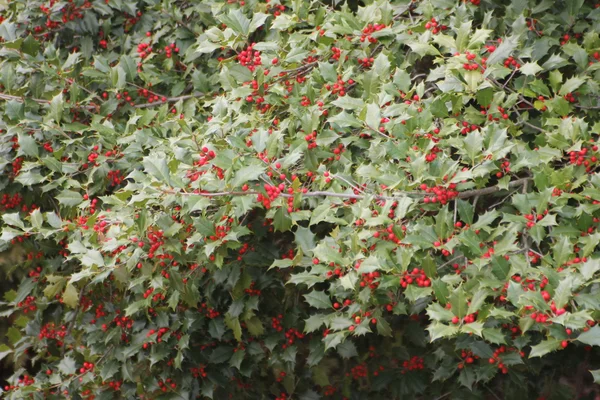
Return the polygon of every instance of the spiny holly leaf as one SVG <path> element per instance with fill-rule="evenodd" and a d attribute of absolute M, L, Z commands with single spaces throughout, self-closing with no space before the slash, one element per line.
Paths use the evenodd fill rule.
<path fill-rule="evenodd" d="M 534 346 L 532 346 L 530 351 L 529 358 L 540 357 L 548 353 L 555 351 L 561 347 L 561 341 L 557 339 L 553 338 L 547 338 L 547 339 Z"/>
<path fill-rule="evenodd" d="M 331 309 L 332 305 L 331 301 L 329 297 L 325 292 L 319 291 L 314 290 L 304 295 L 306 302 L 311 306 L 320 309 Z"/>
<path fill-rule="evenodd" d="M 597 324 L 585 332 L 582 332 L 577 338 L 577 340 L 585 344 L 592 346 L 600 346 L 600 328 Z"/>

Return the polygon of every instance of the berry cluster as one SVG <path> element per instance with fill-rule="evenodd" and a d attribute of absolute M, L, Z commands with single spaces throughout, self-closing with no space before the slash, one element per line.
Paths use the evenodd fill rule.
<path fill-rule="evenodd" d="M 281 4 L 274 4 L 276 5 L 267 4 L 267 10 L 268 8 L 269 12 L 272 12 L 275 17 L 276 17 L 282 14 L 281 13 L 285 11 L 285 6 Z M 244 5 L 242 0 L 241 2 L 240 0 L 240 5 Z"/>
<path fill-rule="evenodd" d="M 589 155 L 589 150 L 597 152 L 599 148 L 597 145 L 594 145 L 589 148 L 585 147 L 578 151 L 573 151 L 569 152 L 569 160 L 570 164 L 573 164 L 578 166 L 582 165 L 586 167 L 586 172 L 590 172 L 592 169 L 592 164 L 598 162 L 598 159 L 596 155 Z"/>
<path fill-rule="evenodd" d="M 473 124 L 469 124 L 469 122 L 465 121 L 461 122 L 463 123 L 457 122 L 457 126 L 460 127 L 462 124 L 462 128 L 460 132 L 462 135 L 466 135 L 470 132 L 480 129 L 480 126 Z"/>
<path fill-rule="evenodd" d="M 442 152 L 442 150 L 436 146 L 435 146 L 430 149 L 430 153 L 426 154 L 425 159 L 426 162 L 429 163 L 433 162 L 437 157 L 437 153 Z"/>
<path fill-rule="evenodd" d="M 324 396 L 332 396 L 337 392 L 337 388 L 333 386 L 329 385 L 323 388 L 323 392 Z"/>
<path fill-rule="evenodd" d="M 425 369 L 424 368 L 424 360 L 422 357 L 416 356 L 412 356 L 411 359 L 404 361 L 402 365 L 404 369 L 400 372 L 403 374 L 410 371 L 421 370 Z"/>
<path fill-rule="evenodd" d="M 293 345 L 297 339 L 303 339 L 305 335 L 301 332 L 298 330 L 294 328 L 290 328 L 285 332 L 286 342 L 286 343 L 282 345 L 283 350 L 284 349 L 289 345 Z"/>
<path fill-rule="evenodd" d="M 432 19 L 425 24 L 425 29 L 430 30 L 433 34 L 437 34 L 442 31 L 447 30 L 447 26 L 445 25 L 439 25 L 439 22 L 435 19 L 437 18 L 430 18 Z"/>
<path fill-rule="evenodd" d="M 237 56 L 237 60 L 242 66 L 246 66 L 250 71 L 254 72 L 256 66 L 260 66 L 262 62 L 260 52 L 253 50 L 255 43 L 251 43 L 246 49 L 241 51 Z"/>
<path fill-rule="evenodd" d="M 271 327 L 277 331 L 280 332 L 283 330 L 282 323 L 283 315 L 280 314 L 276 317 L 272 317 L 271 322 Z"/>
<path fill-rule="evenodd" d="M 24 375 L 24 376 L 18 378 L 18 383 L 15 387 L 15 385 L 8 385 L 4 386 L 4 390 L 8 392 L 9 391 L 16 389 L 20 386 L 27 386 L 35 384 L 35 380 L 32 376 L 28 375 Z"/>
<path fill-rule="evenodd" d="M 87 362 L 84 362 L 82 367 L 79 370 L 80 374 L 82 374 L 93 371 L 95 366 L 94 364 L 86 361 Z"/>
<path fill-rule="evenodd" d="M 108 173 L 109 186 L 117 186 L 121 184 L 124 180 L 125 178 L 121 170 L 110 170 Z"/>
<path fill-rule="evenodd" d="M 575 96 L 571 93 L 566 93 L 568 94 L 564 95 L 564 99 L 571 103 L 575 103 L 576 101 L 576 100 Z"/>
<path fill-rule="evenodd" d="M 176 383 L 170 378 L 167 378 L 164 382 L 161 378 L 158 382 L 158 385 L 160 389 L 162 392 L 166 392 L 170 389 L 176 389 L 177 387 Z"/>
<path fill-rule="evenodd" d="M 162 101 L 160 102 L 165 103 L 167 102 L 167 98 L 145 88 L 139 88 L 137 91 L 138 96 L 142 97 L 146 99 L 148 103 L 152 103 Z M 127 101 L 132 101 L 127 99 L 131 99 L 132 98 L 128 97 L 128 92 L 124 92 L 125 100 Z M 117 95 L 117 99 L 119 99 L 119 95 Z M 129 104 L 133 105 L 133 103 Z"/>
<path fill-rule="evenodd" d="M 508 373 L 507 367 L 502 363 L 501 356 L 503 354 L 508 350 L 505 346 L 501 346 L 496 350 L 495 350 L 492 357 L 488 360 L 490 364 L 497 364 L 498 369 L 504 374 Z M 523 352 L 519 352 L 519 353 L 523 358 L 524 354 Z M 513 351 L 517 351 L 516 349 L 512 349 Z"/>
<path fill-rule="evenodd" d="M 481 357 L 475 355 L 470 351 L 462 350 L 461 353 L 461 357 L 463 361 L 459 363 L 457 367 L 460 369 L 464 368 L 464 366 L 475 363 L 473 362 Z"/>
<path fill-rule="evenodd" d="M 28 296 L 22 301 L 18 302 L 17 306 L 22 309 L 25 314 L 29 312 L 33 312 L 37 310 L 37 307 L 35 302 L 36 298 L 32 296 Z"/>
<path fill-rule="evenodd" d="M 352 301 L 349 299 L 345 299 L 344 301 L 341 305 L 339 302 L 334 302 L 333 304 L 333 308 L 337 310 L 341 308 L 343 303 L 343 307 L 344 306 L 348 306 L 352 304 Z"/>
<path fill-rule="evenodd" d="M 28 275 L 30 278 L 34 278 L 33 281 L 36 282 L 37 282 L 43 267 L 39 266 L 36 268 L 31 270 L 28 274 Z"/>
<path fill-rule="evenodd" d="M 208 375 L 207 374 L 205 368 L 207 368 L 203 365 L 198 366 L 200 367 L 194 367 L 190 369 L 190 371 L 195 378 L 201 377 L 204 378 Z"/>
<path fill-rule="evenodd" d="M 400 278 L 400 284 L 404 289 L 409 285 L 415 284 L 420 287 L 427 287 L 431 286 L 431 281 L 427 277 L 423 269 L 413 268 L 413 271 L 404 271 L 403 274 Z"/>
<path fill-rule="evenodd" d="M 357 380 L 368 376 L 368 368 L 366 364 L 367 363 L 361 363 L 351 368 L 351 372 L 350 373 L 352 377 L 352 379 Z M 348 372 L 347 375 L 348 377 Z"/>
<path fill-rule="evenodd" d="M 244 292 L 250 296 L 260 296 L 261 294 L 261 290 L 259 289 L 254 289 L 256 282 L 251 282 L 250 287 L 246 289 L 244 289 Z"/>
<path fill-rule="evenodd" d="M 466 325 L 467 324 L 475 322 L 477 316 L 477 312 L 475 313 L 466 315 L 463 319 L 463 321 Z M 452 324 L 459 324 L 460 320 L 461 319 L 457 316 L 454 316 L 451 320 Z"/>
<path fill-rule="evenodd" d="M 501 162 L 500 167 L 502 171 L 497 172 L 496 175 L 497 178 L 502 178 L 505 174 L 510 173 L 510 161 L 506 160 Z"/>
<path fill-rule="evenodd" d="M 172 56 L 172 53 L 179 53 L 180 50 L 178 46 L 177 48 L 175 43 L 171 43 L 171 44 L 164 47 L 166 57 L 169 58 L 173 57 Z"/>
<path fill-rule="evenodd" d="M 282 371 L 279 374 L 279 375 L 276 379 L 277 382 L 281 382 L 287 375 L 286 372 Z"/>
<path fill-rule="evenodd" d="M 10 176 L 11 180 L 12 179 L 19 175 L 24 160 L 23 157 L 17 157 L 13 160 L 11 164 L 12 170 Z"/>
<path fill-rule="evenodd" d="M 266 192 L 266 196 L 260 193 L 257 196 L 257 201 L 262 203 L 266 209 L 270 209 L 272 201 L 276 199 L 285 189 L 285 185 L 281 182 L 278 186 L 266 184 L 265 183 L 264 188 Z"/>
<path fill-rule="evenodd" d="M 8 210 L 20 207 L 21 203 L 22 203 L 23 199 L 22 195 L 20 193 L 16 193 L 11 196 L 11 195 L 4 193 L 1 198 L 0 201 L 0 209 L 7 210 Z"/>
<path fill-rule="evenodd" d="M 339 77 L 338 75 L 336 83 L 332 85 L 328 84 L 324 86 L 327 90 L 331 90 L 332 94 L 336 94 L 341 97 L 346 95 L 347 90 L 346 84 L 348 85 L 352 85 L 354 84 L 354 80 L 350 79 L 347 81 L 342 80 L 340 75 Z"/>
<path fill-rule="evenodd" d="M 449 184 L 448 188 L 441 186 L 437 186 L 429 187 L 424 183 L 420 185 L 420 189 L 428 193 L 432 193 L 432 196 L 426 196 L 423 200 L 424 203 L 439 203 L 444 205 L 450 201 L 458 196 L 459 192 L 454 190 L 456 188 L 456 184 L 454 183 Z"/>
<path fill-rule="evenodd" d="M 361 277 L 360 287 L 368 287 L 372 290 L 376 290 L 379 285 L 379 282 L 375 281 L 382 275 L 377 271 L 373 271 L 375 272 L 363 273 Z"/>
<path fill-rule="evenodd" d="M 384 24 L 368 24 L 362 31 L 360 39 L 361 42 L 364 42 L 366 40 L 370 43 L 376 43 L 377 39 L 371 36 L 372 33 L 379 31 L 385 28 L 387 26 Z"/>
<path fill-rule="evenodd" d="M 217 311 L 213 308 L 212 307 L 208 307 L 206 303 L 202 303 L 201 305 L 201 309 L 204 310 L 205 316 L 207 318 L 212 319 L 216 318 L 221 315 L 219 311 Z"/>
<path fill-rule="evenodd" d="M 479 67 L 477 63 L 471 63 L 476 57 L 476 55 L 467 51 L 465 54 L 468 61 L 468 62 L 463 64 L 463 68 L 468 71 L 473 71 L 478 69 Z"/>
<path fill-rule="evenodd" d="M 137 52 L 140 58 L 143 59 L 150 55 L 152 52 L 152 48 L 150 44 L 146 43 L 139 43 L 137 47 Z M 138 63 L 138 67 L 140 66 Z"/>
<path fill-rule="evenodd" d="M 64 325 L 59 328 L 56 327 L 54 323 L 48 323 L 41 327 L 38 337 L 39 341 L 45 339 L 56 340 L 57 347 L 61 347 L 63 343 L 63 340 L 67 333 L 67 329 Z"/>
<path fill-rule="evenodd" d="M 333 47 L 331 48 L 332 54 L 331 58 L 334 60 L 338 61 L 341 55 L 341 49 L 340 49 L 336 47 Z"/>
<path fill-rule="evenodd" d="M 304 138 L 308 143 L 308 151 L 317 147 L 316 139 L 317 135 L 317 133 L 318 132 L 314 131 L 307 135 L 306 134 Z"/>
<path fill-rule="evenodd" d="M 107 382 L 103 382 L 103 385 L 107 386 L 114 390 L 115 391 L 120 391 L 123 381 L 111 381 Z"/>
<path fill-rule="evenodd" d="M 509 56 L 504 62 L 504 66 L 507 68 L 515 67 L 513 68 L 518 69 L 522 66 L 521 65 L 513 56 Z"/>
<path fill-rule="evenodd" d="M 368 69 L 373 65 L 374 59 L 373 57 L 369 58 L 365 57 L 363 58 L 358 58 L 358 62 L 361 66 L 362 68 L 367 69 Z"/>

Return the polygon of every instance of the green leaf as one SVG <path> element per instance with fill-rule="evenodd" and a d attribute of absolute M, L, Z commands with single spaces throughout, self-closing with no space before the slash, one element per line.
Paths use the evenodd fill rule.
<path fill-rule="evenodd" d="M 458 379 L 461 384 L 462 385 L 466 387 L 470 390 L 472 390 L 472 387 L 476 380 L 476 378 L 475 371 L 471 368 L 466 367 L 468 368 L 463 368 L 460 372 L 459 377 Z"/>
<path fill-rule="evenodd" d="M 25 134 L 19 134 L 19 146 L 23 153 L 28 156 L 37 158 L 39 155 L 39 151 L 38 146 L 35 140 L 32 136 Z"/>
<path fill-rule="evenodd" d="M 25 39 L 22 44 L 21 49 L 24 53 L 29 55 L 32 56 L 36 56 L 41 46 L 41 43 L 37 40 L 30 34 Z"/>
<path fill-rule="evenodd" d="M 7 213 L 2 215 L 2 220 L 8 225 L 10 225 L 18 227 L 25 230 L 25 226 L 23 221 L 22 221 L 18 212 L 15 213 Z"/>
<path fill-rule="evenodd" d="M 258 337 L 264 334 L 264 327 L 261 321 L 258 317 L 253 317 L 248 320 L 245 321 L 247 330 L 252 336 L 257 337 Z"/>
<path fill-rule="evenodd" d="M 477 130 L 469 133 L 464 139 L 464 145 L 467 155 L 471 161 L 475 162 L 482 153 L 483 143 L 484 139 L 481 133 Z"/>
<path fill-rule="evenodd" d="M 331 333 L 326 336 L 323 340 L 325 344 L 325 350 L 327 350 L 331 348 L 335 348 L 344 340 L 345 336 L 344 332 L 339 332 L 335 333 Z"/>
<path fill-rule="evenodd" d="M 478 49 L 480 45 L 485 43 L 487 39 L 493 31 L 488 29 L 476 29 L 474 33 L 471 35 L 469 40 L 468 47 L 470 49 Z"/>
<path fill-rule="evenodd" d="M 561 347 L 561 341 L 557 339 L 553 338 L 549 338 L 546 340 L 544 340 L 537 345 L 531 347 L 531 351 L 528 358 L 540 357 L 551 352 L 555 351 Z"/>
<path fill-rule="evenodd" d="M 30 217 L 30 221 L 33 228 L 38 229 L 42 227 L 43 221 L 43 216 L 39 208 L 38 208 L 31 212 Z"/>
<path fill-rule="evenodd" d="M 65 376 L 69 376 L 75 374 L 76 368 L 76 364 L 74 359 L 69 356 L 64 356 L 61 360 L 58 366 L 59 371 Z"/>
<path fill-rule="evenodd" d="M 507 57 L 511 55 L 516 48 L 518 44 L 518 38 L 515 36 L 510 36 L 509 38 L 504 38 L 502 42 L 496 49 L 492 54 L 490 54 L 485 65 L 490 66 L 494 64 L 503 62 Z"/>
<path fill-rule="evenodd" d="M 339 97 L 335 100 L 331 102 L 334 105 L 343 109 L 354 110 L 359 110 L 364 108 L 364 101 L 359 98 L 354 98 L 347 95 L 342 97 Z"/>
<path fill-rule="evenodd" d="M 304 254 L 310 254 L 315 246 L 315 236 L 312 232 L 310 228 L 305 228 L 299 226 L 295 233 L 295 242 L 300 248 Z"/>
<path fill-rule="evenodd" d="M 538 65 L 537 62 L 527 62 L 520 67 L 519 70 L 521 73 L 527 76 L 534 76 L 538 73 L 544 69 Z"/>
<path fill-rule="evenodd" d="M 67 206 L 75 206 L 80 204 L 83 200 L 83 196 L 79 193 L 74 191 L 69 190 L 65 190 L 55 197 L 59 202 L 61 204 Z"/>
<path fill-rule="evenodd" d="M 67 59 L 63 65 L 62 68 L 63 71 L 68 69 L 74 65 L 78 63 L 81 55 L 81 53 L 77 52 L 71 52 L 67 58 Z"/>
<path fill-rule="evenodd" d="M 325 322 L 325 317 L 321 314 L 314 314 L 304 321 L 305 323 L 304 332 L 307 333 L 313 332 L 319 329 Z"/>
<path fill-rule="evenodd" d="M 558 238 L 556 245 L 554 245 L 553 250 L 554 259 L 557 266 L 561 266 L 567 261 L 570 256 L 573 247 L 568 237 L 566 236 L 562 236 Z"/>
<path fill-rule="evenodd" d="M 580 342 L 592 346 L 600 346 L 600 326 L 596 325 L 585 332 L 583 332 L 576 338 Z"/>
<path fill-rule="evenodd" d="M 599 384 L 600 384 L 600 369 L 596 370 L 590 370 L 590 372 L 592 375 L 594 383 Z"/>
<path fill-rule="evenodd" d="M 96 250 L 89 250 L 83 254 L 81 258 L 81 263 L 85 266 L 86 266 L 90 267 L 94 265 L 99 266 L 104 266 L 104 259 L 100 251 Z"/>
<path fill-rule="evenodd" d="M 234 337 L 240 343 L 242 334 L 241 325 L 238 318 L 236 317 L 232 317 L 228 314 L 226 314 L 225 317 L 225 324 L 233 331 Z"/>
<path fill-rule="evenodd" d="M 388 57 L 383 53 L 379 53 L 377 57 L 375 58 L 372 69 L 377 75 L 383 78 L 388 76 L 390 70 L 391 64 Z"/>
<path fill-rule="evenodd" d="M 586 80 L 585 78 L 577 77 L 574 77 L 567 79 L 564 84 L 560 87 L 559 95 L 563 96 L 569 93 L 573 92 L 583 84 Z"/>
<path fill-rule="evenodd" d="M 358 352 L 356 347 L 354 343 L 350 341 L 344 341 L 344 342 L 338 345 L 336 349 L 338 353 L 342 358 L 347 359 L 358 356 Z"/>
<path fill-rule="evenodd" d="M 587 261 L 582 264 L 581 265 L 579 269 L 580 272 L 586 280 L 591 280 L 596 273 L 596 272 L 600 271 L 600 259 L 588 259 Z"/>
<path fill-rule="evenodd" d="M 275 213 L 273 224 L 276 231 L 282 232 L 289 231 L 292 226 L 292 221 L 287 211 L 284 207 L 279 207 Z"/>
<path fill-rule="evenodd" d="M 451 295 L 450 298 L 451 309 L 454 315 L 462 319 L 467 315 L 467 300 L 465 292 L 460 286 L 459 288 L 455 289 Z"/>
<path fill-rule="evenodd" d="M 309 305 L 316 308 L 321 309 L 331 309 L 332 305 L 331 301 L 329 297 L 325 292 L 313 290 L 313 291 L 309 293 L 304 295 L 304 297 Z"/>
<path fill-rule="evenodd" d="M 566 305 L 570 299 L 572 295 L 573 281 L 573 276 L 565 276 L 560 282 L 558 286 L 555 291 L 553 299 L 557 308 L 559 309 Z"/>
<path fill-rule="evenodd" d="M 454 326 L 446 325 L 438 322 L 430 323 L 426 330 L 429 331 L 430 337 L 430 341 L 432 342 L 440 338 L 451 337 L 458 334 L 459 330 L 458 326 Z"/>
<path fill-rule="evenodd" d="M 158 180 L 171 186 L 171 177 L 169 167 L 168 168 L 166 157 L 163 155 L 159 155 L 155 154 L 155 155 L 144 157 L 142 162 L 144 167 L 145 172 L 149 174 Z"/>
<path fill-rule="evenodd" d="M 236 172 L 234 177 L 231 183 L 232 187 L 237 188 L 243 184 L 247 182 L 257 180 L 265 171 L 265 167 L 260 165 L 254 164 L 249 166 L 242 168 Z"/>
<path fill-rule="evenodd" d="M 231 10 L 227 15 L 222 15 L 220 18 L 221 22 L 225 24 L 234 31 L 239 34 L 248 35 L 250 31 L 250 25 L 251 21 L 246 17 L 240 9 Z M 258 24 L 258 18 L 257 21 Z"/>
<path fill-rule="evenodd" d="M 64 104 L 63 95 L 61 91 L 58 95 L 54 96 L 50 103 L 50 115 L 53 120 L 60 125 L 61 122 L 64 108 Z"/>
<path fill-rule="evenodd" d="M 6 103 L 4 110 L 5 114 L 9 119 L 14 120 L 19 120 L 24 119 L 25 115 L 24 114 L 24 104 L 21 102 L 15 100 L 11 100 Z"/>
<path fill-rule="evenodd" d="M 378 130 L 381 120 L 381 115 L 379 105 L 372 103 L 367 105 L 366 110 L 366 116 L 364 121 L 368 127 L 374 130 Z"/>
<path fill-rule="evenodd" d="M 249 32 L 252 33 L 253 32 L 265 23 L 266 19 L 271 15 L 262 13 L 258 12 L 260 13 L 254 13 L 253 16 L 252 20 L 250 23 L 249 28 Z"/>
<path fill-rule="evenodd" d="M 63 303 L 67 305 L 72 308 L 76 308 L 78 306 L 79 302 L 79 295 L 77 291 L 73 285 L 69 283 L 66 287 L 62 297 Z"/>

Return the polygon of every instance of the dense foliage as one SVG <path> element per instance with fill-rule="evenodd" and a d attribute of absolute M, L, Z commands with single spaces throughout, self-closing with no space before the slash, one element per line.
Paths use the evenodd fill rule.
<path fill-rule="evenodd" d="M 599 117 L 600 103 L 600 10 L 593 0 L 470 0 L 366 1 L 355 4 L 301 0 L 143 0 L 0 1 L 0 190 L 2 287 L 1 330 L 8 340 L 0 348 L 0 358 L 12 375 L 2 385 L 6 398 L 63 399 L 356 399 L 571 399 L 594 395 L 594 379 L 600 380 L 600 231 Z"/>

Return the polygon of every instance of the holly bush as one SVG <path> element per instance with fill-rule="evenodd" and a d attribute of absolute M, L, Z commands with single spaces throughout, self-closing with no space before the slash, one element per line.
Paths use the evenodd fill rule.
<path fill-rule="evenodd" d="M 592 397 L 600 374 L 600 231 L 600 167 L 597 143 L 600 135 L 600 4 L 582 0 L 446 0 L 333 2 L 294 0 L 123 1 L 119 0 L 0 0 L 0 169 L 2 330 L 7 340 L 0 348 L 6 379 L 3 396 L 12 399 L 402 399 L 567 399 Z"/>

